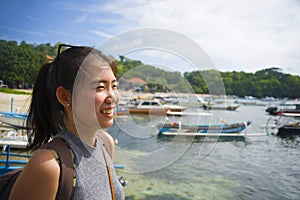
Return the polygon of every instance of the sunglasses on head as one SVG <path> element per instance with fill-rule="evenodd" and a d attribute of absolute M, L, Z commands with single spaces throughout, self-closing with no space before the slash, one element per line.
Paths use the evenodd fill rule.
<path fill-rule="evenodd" d="M 57 84 L 58 76 L 58 68 L 59 70 L 58 66 L 61 52 L 61 51 L 63 47 L 65 47 L 69 48 L 84 47 L 82 46 L 73 45 L 65 44 L 59 44 L 57 52 L 56 61 L 57 68 L 56 71 L 56 75 L 55 80 Z"/>

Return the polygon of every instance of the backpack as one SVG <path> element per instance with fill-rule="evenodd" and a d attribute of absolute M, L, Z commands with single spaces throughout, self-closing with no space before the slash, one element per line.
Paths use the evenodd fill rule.
<path fill-rule="evenodd" d="M 63 200 L 72 199 L 75 185 L 74 182 L 75 168 L 74 161 L 71 150 L 66 142 L 61 138 L 56 137 L 51 141 L 45 144 L 40 148 L 45 149 L 50 149 L 54 150 L 57 154 L 59 159 L 60 171 L 59 185 L 58 190 L 56 195 L 56 199 Z M 24 168 L 19 168 L 21 169 L 16 169 L 4 174 L 0 178 L 0 199 L 5 200 L 9 198 L 10 192 L 15 182 L 19 176 L 23 169 Z"/>

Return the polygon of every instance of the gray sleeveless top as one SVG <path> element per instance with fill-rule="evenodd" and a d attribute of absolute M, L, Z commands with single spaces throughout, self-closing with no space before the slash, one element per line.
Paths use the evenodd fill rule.
<path fill-rule="evenodd" d="M 94 147 L 84 144 L 80 139 L 65 129 L 64 131 L 58 133 L 56 137 L 61 137 L 67 142 L 74 153 L 75 158 L 76 170 L 76 185 L 73 198 L 75 200 L 112 200 L 111 193 L 110 184 L 105 161 L 103 156 L 102 149 L 102 143 L 97 140 Z M 116 199 L 121 200 L 125 199 L 123 189 L 114 170 L 112 161 L 106 151 L 105 154 L 111 168 L 111 172 L 114 186 L 115 195 Z"/>

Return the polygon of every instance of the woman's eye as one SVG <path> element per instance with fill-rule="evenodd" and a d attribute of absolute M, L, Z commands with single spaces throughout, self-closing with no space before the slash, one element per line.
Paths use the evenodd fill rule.
<path fill-rule="evenodd" d="M 96 89 L 99 90 L 103 90 L 104 88 L 104 86 L 97 86 Z"/>

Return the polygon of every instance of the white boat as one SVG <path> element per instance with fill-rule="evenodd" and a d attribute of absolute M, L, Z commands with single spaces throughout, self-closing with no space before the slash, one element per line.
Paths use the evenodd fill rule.
<path fill-rule="evenodd" d="M 167 115 L 176 116 L 212 116 L 212 113 L 210 112 L 189 112 L 191 111 L 187 112 L 183 111 L 185 112 L 175 112 L 167 111 Z"/>
<path fill-rule="evenodd" d="M 151 114 L 164 115 L 168 113 L 166 112 L 181 112 L 187 109 L 186 107 L 181 106 L 177 105 L 165 104 L 161 104 L 159 100 L 155 99 L 133 99 L 135 100 L 130 100 L 127 106 L 128 113 L 137 114 Z"/>
<path fill-rule="evenodd" d="M 134 114 L 160 114 L 162 115 L 167 113 L 165 112 L 167 112 L 165 108 L 159 101 L 155 99 L 153 100 L 148 99 L 144 99 L 142 100 L 132 100 L 128 105 L 128 112 Z"/>
<path fill-rule="evenodd" d="M 168 96 L 164 98 L 164 103 L 167 104 L 179 104 L 180 102 L 179 98 L 176 96 Z"/>
<path fill-rule="evenodd" d="M 178 105 L 168 104 L 163 104 L 163 106 L 167 111 L 172 112 L 182 112 L 188 108 L 183 106 Z"/>
<path fill-rule="evenodd" d="M 27 147 L 28 143 L 28 139 L 27 134 L 23 134 L 23 131 L 21 130 L 11 130 L 6 133 L 1 133 L 0 136 L 0 147 L 4 148 L 5 149 L 7 145 L 10 145 L 11 148 L 23 149 Z"/>

